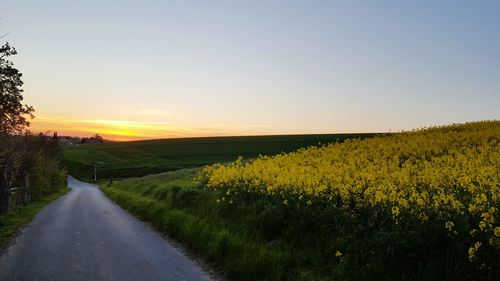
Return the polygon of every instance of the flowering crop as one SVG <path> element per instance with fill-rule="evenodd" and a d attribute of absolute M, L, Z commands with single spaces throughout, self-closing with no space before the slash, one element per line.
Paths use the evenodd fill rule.
<path fill-rule="evenodd" d="M 500 249 L 500 144 L 500 121 L 483 121 L 478 122 L 426 128 L 362 140 L 354 140 L 304 148 L 292 153 L 285 153 L 274 156 L 261 156 L 257 159 L 245 162 L 241 158 L 229 164 L 218 164 L 206 167 L 202 172 L 209 188 L 222 189 L 225 195 L 224 200 L 237 204 L 237 194 L 243 192 L 278 198 L 286 205 L 295 204 L 306 206 L 319 203 L 354 210 L 364 208 L 387 208 L 395 225 L 409 215 L 424 223 L 431 221 L 442 221 L 442 227 L 452 235 L 466 235 L 469 246 L 469 259 L 474 262 L 485 244 L 491 249 Z M 462 233 L 456 233 L 458 218 L 463 218 Z"/>

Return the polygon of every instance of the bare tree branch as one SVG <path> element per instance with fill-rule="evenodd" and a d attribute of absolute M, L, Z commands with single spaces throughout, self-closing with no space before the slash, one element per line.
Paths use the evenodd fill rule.
<path fill-rule="evenodd" d="M 0 36 L 0 40 L 1 39 L 8 35 L 10 32 L 8 32 Z M 1 21 L 4 19 L 0 18 L 0 25 L 2 25 Z"/>

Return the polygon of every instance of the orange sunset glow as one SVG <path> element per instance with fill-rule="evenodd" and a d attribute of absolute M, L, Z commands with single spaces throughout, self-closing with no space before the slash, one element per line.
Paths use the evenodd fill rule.
<path fill-rule="evenodd" d="M 258 134 L 266 131 L 258 130 L 265 128 L 265 126 L 239 125 L 239 129 L 230 128 L 226 128 L 222 125 L 215 125 L 204 127 L 198 127 L 182 126 L 160 121 L 142 121 L 120 120 L 96 119 L 86 119 L 80 120 L 76 118 L 69 117 L 37 115 L 31 122 L 30 131 L 35 132 L 56 132 L 60 135 L 71 136 L 89 137 L 98 134 L 109 140 L 118 141 L 129 141 L 151 139 L 189 137 L 218 136 L 241 134 L 248 134 L 246 135 Z"/>
<path fill-rule="evenodd" d="M 78 136 L 86 137 L 98 134 L 108 139 L 118 141 L 128 141 L 144 139 L 166 138 L 186 136 L 203 136 L 205 132 L 200 129 L 183 128 L 163 122 L 149 122 L 122 120 L 103 120 L 99 119 L 91 120 L 74 120 L 61 117 L 57 117 L 37 116 L 32 122 L 30 129 L 35 132 L 39 131 L 44 132 L 49 128 L 53 131 L 57 132 L 61 135 Z"/>

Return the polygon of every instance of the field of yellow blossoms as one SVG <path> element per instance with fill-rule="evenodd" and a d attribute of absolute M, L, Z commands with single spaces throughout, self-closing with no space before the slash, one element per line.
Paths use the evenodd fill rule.
<path fill-rule="evenodd" d="M 500 121 L 483 121 L 477 122 L 419 129 L 412 131 L 380 136 L 363 140 L 349 140 L 343 143 L 327 144 L 301 149 L 295 152 L 271 156 L 262 156 L 257 159 L 245 161 L 241 158 L 229 164 L 218 164 L 206 167 L 202 173 L 208 187 L 223 191 L 225 196 L 219 199 L 230 204 L 238 204 L 239 195 L 248 193 L 275 198 L 285 206 L 311 207 L 316 204 L 350 210 L 355 214 L 369 210 L 386 210 L 388 217 L 394 225 L 403 224 L 410 218 L 424 225 L 428 223 L 439 223 L 445 233 L 452 238 L 456 236 L 467 245 L 467 259 L 479 267 L 498 267 L 497 260 L 491 257 L 499 255 L 500 243 Z"/>

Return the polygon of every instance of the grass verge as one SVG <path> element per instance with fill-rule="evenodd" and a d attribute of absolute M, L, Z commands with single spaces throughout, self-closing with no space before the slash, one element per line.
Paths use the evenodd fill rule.
<path fill-rule="evenodd" d="M 47 205 L 60 197 L 71 190 L 68 188 L 61 188 L 61 189 L 47 196 L 41 198 L 25 206 L 12 210 L 5 214 L 0 215 L 0 249 L 4 249 L 19 230 L 26 225 L 31 222 L 41 209 L 42 209 Z"/>
<path fill-rule="evenodd" d="M 199 169 L 186 169 L 177 171 L 118 181 L 111 186 L 101 184 L 102 190 L 114 201 L 122 207 L 141 219 L 150 223 L 158 230 L 166 234 L 198 254 L 207 262 L 215 266 L 217 270 L 223 272 L 227 278 L 237 280 L 281 280 L 290 273 L 290 251 L 286 250 L 280 243 L 272 243 L 249 234 L 246 228 L 242 228 L 242 223 L 235 224 L 238 220 L 239 213 L 230 214 L 230 210 L 216 203 L 219 195 L 209 190 L 201 189 L 194 183 L 194 179 Z"/>

